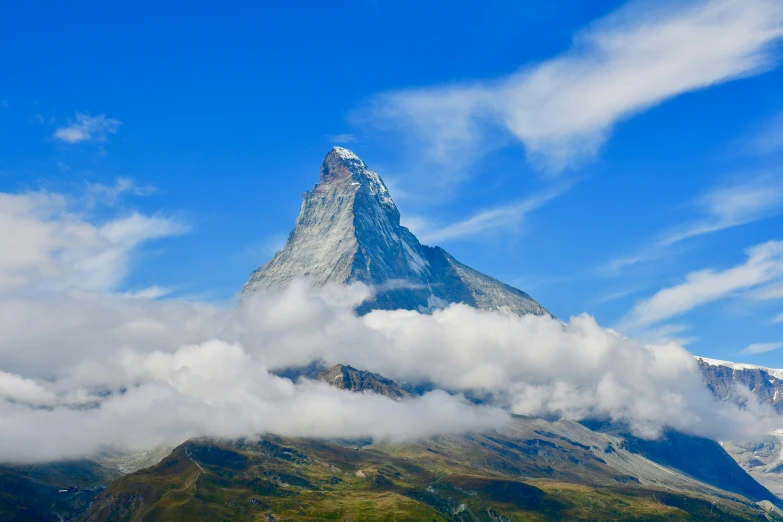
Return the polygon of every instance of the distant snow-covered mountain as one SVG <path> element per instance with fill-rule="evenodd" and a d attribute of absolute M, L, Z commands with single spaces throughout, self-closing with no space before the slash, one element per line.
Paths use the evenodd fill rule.
<path fill-rule="evenodd" d="M 767 404 L 783 415 L 783 369 L 774 369 L 753 365 L 697 357 L 706 384 L 715 397 L 720 400 L 734 402 L 742 406 L 746 401 L 746 396 L 738 391 L 736 386 L 740 386 L 749 390 L 756 396 L 761 404 Z"/>
<path fill-rule="evenodd" d="M 319 183 L 310 191 L 305 193 L 299 216 L 284 248 L 270 261 L 253 272 L 241 291 L 245 295 L 262 288 L 283 288 L 296 278 L 307 277 L 317 286 L 333 283 L 342 284 L 361 282 L 370 286 L 374 292 L 373 298 L 360 307 L 359 312 L 365 313 L 373 309 L 405 309 L 429 312 L 452 303 L 463 303 L 485 310 L 497 310 L 519 315 L 528 314 L 550 314 L 545 308 L 527 294 L 462 264 L 441 248 L 422 245 L 413 233 L 400 224 L 400 214 L 380 176 L 351 151 L 340 147 L 333 147 L 322 163 Z"/>

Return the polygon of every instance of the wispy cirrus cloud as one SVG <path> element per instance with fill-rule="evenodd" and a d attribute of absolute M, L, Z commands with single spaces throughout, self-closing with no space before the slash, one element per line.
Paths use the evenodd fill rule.
<path fill-rule="evenodd" d="M 69 122 L 67 126 L 61 127 L 55 130 L 53 137 L 58 140 L 70 144 L 75 144 L 81 142 L 103 142 L 107 141 L 109 135 L 116 134 L 121 122 L 115 119 L 107 118 L 105 114 L 101 114 L 93 117 L 88 114 L 77 112 L 74 120 Z"/>
<path fill-rule="evenodd" d="M 567 187 L 561 187 L 507 204 L 481 210 L 469 217 L 446 225 L 436 225 L 421 217 L 410 218 L 403 223 L 416 234 L 422 242 L 432 244 L 444 243 L 469 238 L 498 229 L 518 229 L 528 214 L 538 209 L 562 193 Z"/>
<path fill-rule="evenodd" d="M 604 274 L 617 275 L 628 267 L 668 257 L 677 252 L 672 247 L 689 239 L 770 218 L 783 213 L 783 176 L 769 173 L 751 174 L 746 173 L 719 184 L 708 189 L 684 206 L 694 210 L 695 216 L 671 227 L 647 240 L 644 247 L 617 257 L 601 265 L 599 271 Z"/>
<path fill-rule="evenodd" d="M 685 336 L 683 334 L 691 329 L 690 325 L 684 324 L 662 324 L 662 325 L 646 329 L 638 334 L 638 339 L 645 344 L 651 344 L 660 345 L 673 342 L 682 346 L 686 346 L 698 340 L 698 338 L 691 335 Z"/>
<path fill-rule="evenodd" d="M 761 155 L 777 153 L 783 151 L 783 112 L 771 118 L 758 130 L 749 137 L 746 141 L 746 146 L 751 154 L 761 154 Z"/>
<path fill-rule="evenodd" d="M 770 300 L 779 299 L 783 298 L 783 283 L 777 283 L 761 288 L 753 293 L 752 296 L 754 299 L 761 300 Z"/>
<path fill-rule="evenodd" d="M 770 241 L 747 249 L 747 258 L 744 263 L 722 270 L 706 269 L 687 274 L 682 283 L 660 290 L 651 297 L 637 303 L 621 323 L 620 329 L 630 329 L 645 328 L 670 318 L 680 315 L 705 304 L 725 298 L 735 293 L 754 289 L 762 285 L 779 281 L 783 276 L 783 241 Z"/>
<path fill-rule="evenodd" d="M 603 304 L 612 302 L 629 296 L 637 293 L 641 291 L 641 287 L 636 286 L 608 293 L 596 298 L 594 301 L 597 304 Z"/>
<path fill-rule="evenodd" d="M 695 205 L 703 216 L 697 220 L 679 225 L 664 235 L 658 244 L 669 245 L 690 238 L 761 220 L 783 212 L 783 177 L 765 174 L 747 178 L 713 189 L 696 200 Z"/>
<path fill-rule="evenodd" d="M 327 137 L 331 143 L 342 144 L 355 143 L 359 141 L 356 135 L 349 133 L 344 133 L 340 134 L 332 135 L 327 136 Z"/>
<path fill-rule="evenodd" d="M 757 343 L 751 344 L 739 352 L 740 354 L 745 355 L 752 355 L 756 354 L 765 353 L 783 348 L 783 342 L 772 342 L 770 343 Z"/>
<path fill-rule="evenodd" d="M 123 196 L 129 195 L 138 196 L 147 196 L 156 192 L 156 187 L 150 184 L 140 185 L 132 178 L 122 177 L 117 177 L 113 184 L 109 185 L 100 183 L 87 183 L 85 193 L 86 203 L 88 207 L 93 207 L 99 204 L 109 205 L 113 205 Z"/>
<path fill-rule="evenodd" d="M 171 294 L 171 289 L 158 286 L 157 284 L 143 289 L 122 293 L 121 295 L 132 298 L 154 300 Z"/>
<path fill-rule="evenodd" d="M 708 0 L 681 2 L 632 2 L 577 34 L 570 51 L 539 64 L 523 68 L 520 72 L 494 80 L 384 93 L 376 97 L 370 107 L 370 118 L 381 127 L 412 131 L 425 145 L 427 158 L 440 163 L 461 162 L 479 155 L 496 140 L 499 131 L 512 136 L 523 143 L 530 159 L 544 168 L 556 172 L 595 156 L 617 123 L 675 96 L 731 80 L 761 73 L 775 65 L 778 59 L 773 46 L 783 35 L 783 4 L 775 0 Z"/>

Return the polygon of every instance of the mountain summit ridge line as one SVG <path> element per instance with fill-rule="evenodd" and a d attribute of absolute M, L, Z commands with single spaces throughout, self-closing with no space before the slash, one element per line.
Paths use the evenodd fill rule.
<path fill-rule="evenodd" d="M 413 233 L 400 224 L 400 214 L 380 176 L 351 151 L 341 147 L 334 147 L 326 156 L 321 166 L 319 183 L 304 195 L 299 216 L 285 246 L 268 262 L 253 272 L 241 291 L 244 296 L 264 288 L 278 289 L 285 287 L 297 278 L 308 277 L 315 286 L 323 286 L 328 283 L 345 284 L 361 282 L 374 289 L 374 296 L 358 308 L 360 314 L 376 309 L 406 309 L 427 313 L 454 303 L 462 303 L 484 310 L 492 310 L 518 315 L 551 315 L 545 308 L 526 293 L 462 264 L 441 248 L 422 245 Z"/>

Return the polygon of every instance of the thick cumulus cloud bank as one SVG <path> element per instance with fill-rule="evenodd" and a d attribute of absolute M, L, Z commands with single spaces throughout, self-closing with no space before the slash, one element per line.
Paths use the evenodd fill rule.
<path fill-rule="evenodd" d="M 351 310 L 356 301 L 353 294 L 366 295 L 364 287 L 314 291 L 302 283 L 290 291 L 252 299 L 237 308 L 220 309 L 209 305 L 145 299 L 72 290 L 66 292 L 7 294 L 0 296 L 0 365 L 0 461 L 42 461 L 88 455 L 105 445 L 134 450 L 161 444 L 176 444 L 192 436 L 245 437 L 270 432 L 284 435 L 314 437 L 370 437 L 395 440 L 500 427 L 508 421 L 508 414 L 500 408 L 474 405 L 459 395 L 437 390 L 402 402 L 374 394 L 353 393 L 303 378 L 296 383 L 269 372 L 319 357 L 322 346 L 347 340 L 355 347 L 366 333 L 358 330 L 362 323 Z"/>
<path fill-rule="evenodd" d="M 576 419 L 598 416 L 629 423 L 638 434 L 655 437 L 664 425 L 715 437 L 745 437 L 769 428 L 760 412 L 716 403 L 703 385 L 694 358 L 678 345 L 644 346 L 598 326 L 590 316 L 577 316 L 566 324 L 550 317 L 512 317 L 455 305 L 429 316 L 407 311 L 377 311 L 358 318 L 352 308 L 369 294 L 364 286 L 313 289 L 303 280 L 283 292 L 263 292 L 235 307 L 224 308 L 179 301 L 159 301 L 80 291 L 3 294 L 0 306 L 0 460 L 45 460 L 86 455 L 107 444 L 130 449 L 176 443 L 193 436 L 243 437 L 268 432 L 294 436 L 408 439 L 433 434 L 490 429 L 508 422 L 508 412 L 529 415 L 555 415 Z M 437 391 L 399 402 L 379 395 L 350 393 L 307 379 L 296 382 L 275 376 L 273 370 L 304 364 L 319 358 L 328 364 L 349 364 L 407 382 L 426 382 L 451 392 Z M 460 393 L 482 396 L 494 406 L 476 406 L 464 400 Z"/>
<path fill-rule="evenodd" d="M 0 292 L 0 461 L 43 461 L 89 455 L 107 445 L 131 450 L 178 443 L 192 436 L 247 437 L 270 432 L 289 436 L 403 439 L 497 428 L 510 421 L 510 413 L 574 418 L 601 417 L 627 423 L 636 433 L 653 438 L 666 426 L 718 438 L 745 438 L 776 428 L 773 415 L 750 400 L 746 409 L 716 403 L 702 382 L 695 359 L 678 345 L 646 346 L 600 327 L 589 315 L 578 316 L 565 323 L 550 317 L 515 317 L 454 305 L 428 316 L 408 311 L 376 311 L 359 318 L 353 309 L 371 294 L 364 285 L 314 289 L 303 280 L 280 292 L 261 292 L 234 306 L 147 298 L 160 292 L 117 293 L 138 245 L 188 229 L 166 217 L 134 213 L 101 221 L 75 207 L 73 199 L 51 193 L 0 194 Z M 327 364 L 347 364 L 409 383 L 425 383 L 437 390 L 399 402 L 379 395 L 350 393 L 305 378 L 296 382 L 276 376 L 274 371 L 319 360 Z M 464 397 L 482 399 L 479 406 Z"/>

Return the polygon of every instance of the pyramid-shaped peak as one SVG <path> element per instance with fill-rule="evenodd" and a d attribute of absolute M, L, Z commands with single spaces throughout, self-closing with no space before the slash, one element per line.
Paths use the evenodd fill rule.
<path fill-rule="evenodd" d="M 368 187 L 373 194 L 381 194 L 384 199 L 389 199 L 387 190 L 379 175 L 371 169 L 354 153 L 350 150 L 342 147 L 335 146 L 326 156 L 321 166 L 320 175 L 320 181 L 322 185 L 330 186 L 335 183 L 348 182 Z"/>
<path fill-rule="evenodd" d="M 360 167 L 366 167 L 366 164 L 352 151 L 343 147 L 335 146 L 330 151 L 323 160 L 322 169 L 326 167 L 337 170 L 340 167 L 347 167 L 351 166 Z"/>
<path fill-rule="evenodd" d="M 263 288 L 283 288 L 298 278 L 306 277 L 315 286 L 361 282 L 378 290 L 373 298 L 360 306 L 361 313 L 375 309 L 431 311 L 451 303 L 462 303 L 482 309 L 503 311 L 521 315 L 528 313 L 549 314 L 542 306 L 523 292 L 463 265 L 441 249 L 426 247 L 405 227 L 401 226 L 399 212 L 379 175 L 350 150 L 335 146 L 326 156 L 321 167 L 321 182 L 305 193 L 299 216 L 284 248 L 268 262 L 254 271 L 242 291 L 245 296 Z"/>
<path fill-rule="evenodd" d="M 327 154 L 321 166 L 320 177 L 320 182 L 323 183 L 346 180 L 362 181 L 361 176 L 357 176 L 356 174 L 368 169 L 362 160 L 354 153 L 350 150 L 345 148 L 336 146 Z"/>

